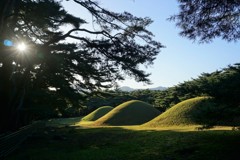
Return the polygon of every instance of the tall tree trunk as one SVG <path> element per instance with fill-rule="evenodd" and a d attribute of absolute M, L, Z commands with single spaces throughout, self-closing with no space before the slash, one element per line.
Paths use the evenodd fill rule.
<path fill-rule="evenodd" d="M 1 132 L 8 129 L 12 126 L 10 126 L 6 123 L 10 121 L 11 106 L 10 108 L 9 104 L 11 88 L 11 83 L 10 79 L 12 72 L 12 63 L 11 59 L 6 56 L 7 53 L 9 53 L 5 50 L 1 48 L 0 51 L 1 56 L 5 57 L 2 59 L 5 61 L 1 61 L 2 65 L 0 68 L 0 91 L 1 105 L 0 120 L 0 130 Z"/>
<path fill-rule="evenodd" d="M 8 36 L 6 32 L 8 27 L 7 25 L 11 14 L 13 13 L 15 6 L 15 2 L 21 0 L 0 0 L 0 104 L 1 108 L 0 115 L 0 133 L 8 130 L 13 128 L 13 126 L 9 123 L 11 120 L 11 113 L 12 109 L 10 105 L 11 84 L 11 80 L 10 79 L 12 74 L 13 68 L 11 56 L 11 52 L 9 47 L 5 46 L 4 45 L 4 41 L 7 36 Z"/>
<path fill-rule="evenodd" d="M 14 67 L 15 67 L 12 63 L 11 59 L 6 58 L 6 60 L 2 62 L 2 67 L 0 67 L 0 97 L 1 99 L 0 104 L 1 108 L 0 117 L 0 133 L 5 131 L 12 130 L 16 129 L 21 126 L 20 117 L 20 113 L 22 109 L 25 97 L 27 91 L 28 79 L 30 72 L 29 67 L 26 68 L 25 73 L 18 77 L 14 74 Z M 4 52 L 0 52 L 1 55 Z"/>

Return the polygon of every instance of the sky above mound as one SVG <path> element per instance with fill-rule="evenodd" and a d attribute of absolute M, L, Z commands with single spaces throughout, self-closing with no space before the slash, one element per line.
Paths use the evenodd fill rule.
<path fill-rule="evenodd" d="M 202 72 L 208 73 L 227 67 L 227 65 L 233 64 L 239 62 L 240 58 L 239 49 L 240 51 L 240 46 L 239 42 L 227 42 L 220 39 L 214 39 L 212 43 L 206 44 L 198 44 L 197 42 L 193 42 L 184 37 L 179 37 L 179 29 L 176 27 L 174 22 L 170 22 L 165 20 L 171 16 L 178 13 L 178 5 L 177 0 L 159 1 L 161 0 L 151 0 L 151 2 L 142 0 L 99 0 L 100 4 L 107 9 L 119 12 L 127 11 L 137 16 L 144 17 L 149 17 L 155 22 L 148 28 L 155 35 L 155 39 L 159 41 L 166 46 L 157 57 L 153 66 L 147 68 L 146 71 L 151 73 L 150 79 L 153 84 L 151 85 L 146 85 L 136 82 L 132 79 L 128 79 L 124 81 L 120 82 L 120 86 L 129 86 L 133 88 L 152 88 L 160 86 L 168 87 L 173 86 L 193 78 L 197 78 Z M 63 4 L 69 12 L 79 16 L 79 10 L 75 3 L 64 2 Z M 91 24 L 91 17 L 86 16 L 87 21 Z M 84 11 L 81 11 L 81 16 L 85 15 Z M 93 28 L 95 26 L 89 25 Z"/>

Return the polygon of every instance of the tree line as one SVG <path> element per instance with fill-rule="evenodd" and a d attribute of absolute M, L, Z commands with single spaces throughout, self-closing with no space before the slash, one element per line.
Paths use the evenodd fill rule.
<path fill-rule="evenodd" d="M 119 104 L 131 99 L 136 99 L 144 101 L 151 104 L 155 107 L 159 109 L 160 111 L 164 111 L 169 108 L 182 101 L 199 96 L 209 96 L 214 98 L 216 102 L 220 104 L 225 105 L 225 108 L 230 109 L 236 109 L 240 107 L 240 102 L 239 98 L 240 92 L 240 65 L 239 63 L 231 65 L 223 69 L 210 73 L 203 73 L 197 78 L 179 84 L 162 91 L 144 90 L 138 90 L 130 92 L 125 92 L 118 90 L 112 91 L 112 93 L 103 97 L 93 97 L 89 98 L 88 103 L 89 108 L 95 108 L 104 105 L 109 105 L 114 107 Z"/>
<path fill-rule="evenodd" d="M 240 102 L 239 98 L 240 92 L 240 64 L 235 64 L 211 73 L 203 73 L 197 78 L 184 82 L 172 87 L 170 87 L 165 90 L 137 90 L 129 92 L 125 92 L 118 89 L 112 90 L 108 89 L 99 91 L 87 96 L 86 98 L 81 100 L 81 105 L 80 103 L 73 105 L 70 101 L 66 101 L 54 91 L 40 92 L 32 91 L 28 99 L 30 106 L 24 108 L 23 113 L 34 116 L 39 119 L 43 119 L 65 117 L 71 117 L 82 116 L 87 114 L 102 106 L 110 106 L 114 107 L 129 100 L 140 100 L 149 103 L 162 112 L 170 108 L 181 101 L 200 96 L 206 96 L 213 97 L 217 105 L 218 109 L 213 112 L 218 112 L 218 116 L 224 117 L 228 119 L 232 117 L 236 117 L 240 116 Z"/>

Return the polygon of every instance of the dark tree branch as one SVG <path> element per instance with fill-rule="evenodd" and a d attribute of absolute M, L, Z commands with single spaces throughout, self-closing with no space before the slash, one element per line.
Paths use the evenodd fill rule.
<path fill-rule="evenodd" d="M 185 1 L 179 0 L 180 6 L 179 4 L 180 10 L 179 14 L 173 16 L 169 18 L 169 20 L 176 21 L 176 25 L 181 28 L 180 36 L 181 35 L 188 38 L 191 40 L 198 40 L 200 43 L 205 42 L 210 42 L 213 38 L 219 37 L 225 40 L 230 41 L 238 41 L 240 38 L 240 0 L 234 1 L 229 1 L 225 0 L 219 1 L 199 1 L 195 0 L 191 1 Z"/>

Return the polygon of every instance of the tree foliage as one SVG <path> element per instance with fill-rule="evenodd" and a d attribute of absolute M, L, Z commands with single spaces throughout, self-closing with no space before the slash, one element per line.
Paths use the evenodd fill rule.
<path fill-rule="evenodd" d="M 236 41 L 240 39 L 240 0 L 213 0 L 209 1 L 205 0 L 179 0 L 179 5 L 180 11 L 178 14 L 171 17 L 170 20 L 176 21 L 176 25 L 181 28 L 180 36 L 181 35 L 188 38 L 191 40 L 199 40 L 199 42 L 210 42 L 213 38 L 219 37 L 225 40 L 230 41 Z"/>
<path fill-rule="evenodd" d="M 16 126 L 17 118 L 20 110 L 23 111 L 25 106 L 37 105 L 41 101 L 51 104 L 60 97 L 60 102 L 64 102 L 63 104 L 70 102 L 76 106 L 85 95 L 104 88 L 108 88 L 113 86 L 117 80 L 123 80 L 126 74 L 133 77 L 138 81 L 150 83 L 148 78 L 149 74 L 138 68 L 140 64 L 151 65 L 163 46 L 158 42 L 153 39 L 153 34 L 146 28 L 153 22 L 149 17 L 141 18 L 126 12 L 122 13 L 118 13 L 104 9 L 96 1 L 88 0 L 74 0 L 76 6 L 78 6 L 80 11 L 86 9 L 92 17 L 92 21 L 88 21 L 82 18 L 69 14 L 64 8 L 59 0 L 5 0 L 1 2 L 0 27 L 0 41 L 9 40 L 15 45 L 9 46 L 5 46 L 1 43 L 0 50 L 1 54 L 0 61 L 1 65 L 0 70 L 1 80 L 0 84 L 2 104 L 1 121 L 3 127 L 7 128 L 11 126 Z M 16 43 L 24 42 L 29 49 L 20 55 L 16 49 Z M 54 92 L 49 92 L 49 87 L 53 87 L 57 90 Z M 88 23 L 92 23 L 94 28 L 89 27 Z M 54 98 L 48 102 L 46 97 Z M 60 110 L 57 104 L 54 109 Z M 34 96 L 40 94 L 42 96 Z"/>
<path fill-rule="evenodd" d="M 216 100 L 222 104 L 226 104 L 229 107 L 235 107 L 235 108 L 240 106 L 240 102 L 238 96 L 239 94 L 240 96 L 240 67 L 239 63 L 234 65 L 230 66 L 219 71 L 216 71 L 212 73 L 202 73 L 198 78 L 187 81 L 175 86 L 168 89 L 164 91 L 160 91 L 157 95 L 155 100 L 158 106 L 166 108 L 168 108 L 181 101 L 199 96 L 210 96 L 215 98 L 215 100 Z"/>

